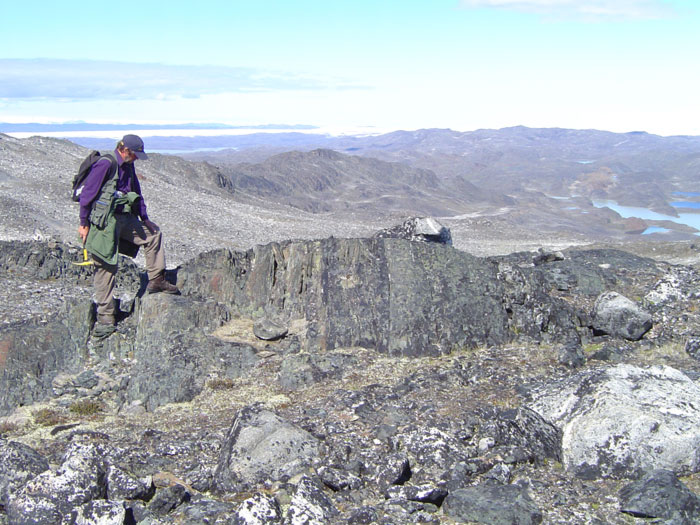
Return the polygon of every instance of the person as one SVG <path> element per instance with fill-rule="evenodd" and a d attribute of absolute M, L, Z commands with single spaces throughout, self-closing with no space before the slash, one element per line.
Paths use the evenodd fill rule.
<path fill-rule="evenodd" d="M 95 264 L 94 280 L 95 300 L 97 307 L 97 321 L 93 330 L 93 336 L 100 339 L 107 337 L 116 330 L 115 308 L 113 295 L 117 268 L 118 252 L 124 252 L 133 257 L 143 246 L 148 277 L 147 293 L 159 293 L 179 294 L 178 288 L 165 279 L 165 252 L 160 228 L 149 218 L 134 165 L 135 160 L 148 160 L 143 141 L 138 135 L 127 134 L 117 145 L 114 151 L 117 167 L 113 177 L 108 177 L 113 160 L 106 156 L 96 162 L 87 177 L 79 200 L 80 206 L 78 233 L 85 247 L 91 254 Z M 102 217 L 96 217 L 99 206 L 103 211 Z M 124 246 L 133 248 L 130 252 Z"/>

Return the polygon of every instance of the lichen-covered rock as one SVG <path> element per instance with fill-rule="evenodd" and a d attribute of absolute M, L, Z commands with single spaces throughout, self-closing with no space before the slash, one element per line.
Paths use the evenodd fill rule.
<path fill-rule="evenodd" d="M 331 499 L 325 493 L 322 488 L 320 483 L 314 479 L 307 476 L 303 476 L 298 483 L 284 522 L 287 525 L 324 525 L 329 523 L 330 519 L 338 514 L 338 510 L 334 505 Z"/>
<path fill-rule="evenodd" d="M 154 489 L 151 484 L 136 478 L 129 473 L 118 467 L 110 464 L 107 469 L 107 499 L 112 500 L 123 500 L 148 499 L 152 494 Z"/>
<path fill-rule="evenodd" d="M 239 491 L 253 486 L 266 480 L 276 481 L 290 478 L 304 471 L 319 453 L 320 447 L 319 441 L 306 431 L 286 421 L 272 412 L 255 405 L 239 410 L 228 432 L 222 447 L 214 477 L 216 488 L 220 491 Z"/>
<path fill-rule="evenodd" d="M 71 523 L 77 525 L 123 525 L 126 521 L 127 511 L 122 502 L 118 501 L 96 500 L 91 500 L 75 509 L 71 514 Z"/>
<path fill-rule="evenodd" d="M 485 523 L 492 525 L 535 525 L 542 522 L 543 516 L 535 503 L 531 498 L 526 487 L 519 485 L 480 485 L 461 489 L 450 492 L 444 501 L 443 508 L 446 515 L 458 521 Z"/>
<path fill-rule="evenodd" d="M 19 489 L 28 481 L 45 471 L 49 469 L 49 463 L 43 456 L 30 447 L 24 444 L 12 441 L 6 441 L 0 438 L 0 505 L 7 506 L 9 495 Z"/>
<path fill-rule="evenodd" d="M 697 472 L 700 468 L 700 458 L 696 452 L 700 447 L 700 407 L 697 402 L 700 397 L 700 387 L 681 372 L 672 368 L 655 366 L 646 369 L 624 364 L 613 367 L 588 370 L 580 373 L 561 383 L 553 383 L 536 393 L 531 408 L 559 427 L 562 432 L 562 454 L 564 466 L 584 478 L 612 477 L 633 478 L 651 470 L 662 468 L 681 473 Z"/>
<path fill-rule="evenodd" d="M 278 503 L 273 497 L 267 496 L 256 492 L 256 494 L 242 502 L 237 508 L 231 521 L 231 525 L 264 525 L 278 523 L 282 523 L 282 513 Z"/>
<path fill-rule="evenodd" d="M 47 524 L 59 523 L 75 509 L 95 499 L 104 499 L 106 495 L 106 467 L 103 451 L 94 445 L 75 443 L 65 453 L 60 467 L 55 471 L 47 470 L 30 480 L 18 491 L 10 496 L 7 511 L 9 522 L 18 524 L 43 523 Z"/>
<path fill-rule="evenodd" d="M 598 297 L 594 305 L 593 318 L 593 329 L 598 332 L 620 337 L 634 341 L 641 339 L 651 328 L 653 324 L 651 315 L 635 303 L 617 292 L 606 292 Z"/>
<path fill-rule="evenodd" d="M 382 230 L 373 236 L 377 238 L 397 238 L 411 241 L 428 242 L 452 245 L 452 238 L 450 230 L 435 219 L 431 217 L 415 217 L 407 220 L 401 224 L 394 227 Z"/>

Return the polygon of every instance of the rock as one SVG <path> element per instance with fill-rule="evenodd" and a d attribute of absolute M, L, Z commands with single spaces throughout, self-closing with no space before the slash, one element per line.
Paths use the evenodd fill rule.
<path fill-rule="evenodd" d="M 392 485 L 401 485 L 405 483 L 411 478 L 412 474 L 410 464 L 408 457 L 402 454 L 391 454 L 381 458 L 379 463 L 376 466 L 375 480 L 381 491 L 385 490 Z"/>
<path fill-rule="evenodd" d="M 515 447 L 522 451 L 526 461 L 541 464 L 547 459 L 561 460 L 562 454 L 561 441 L 562 435 L 559 429 L 536 412 L 525 407 L 521 407 L 517 409 L 501 411 L 494 416 L 492 420 L 495 424 L 496 443 L 500 446 Z"/>
<path fill-rule="evenodd" d="M 323 491 L 319 483 L 314 479 L 304 475 L 300 480 L 297 486 L 294 494 L 285 520 L 285 524 L 294 525 L 324 525 L 328 523 L 330 519 L 337 515 L 338 511 L 329 497 Z"/>
<path fill-rule="evenodd" d="M 409 485 L 393 486 L 388 488 L 385 496 L 389 499 L 403 499 L 407 500 L 433 504 L 439 507 L 449 492 L 445 489 L 431 485 L 421 485 L 417 486 Z"/>
<path fill-rule="evenodd" d="M 251 406 L 240 410 L 233 421 L 222 446 L 214 476 L 215 487 L 220 491 L 239 491 L 267 480 L 276 481 L 288 479 L 304 471 L 319 452 L 321 446 L 315 437 L 273 413 L 258 406 Z"/>
<path fill-rule="evenodd" d="M 639 518 L 661 518 L 678 520 L 678 523 L 700 523 L 700 498 L 688 489 L 676 476 L 672 471 L 659 469 L 647 474 L 641 479 L 623 487 L 620 491 L 620 511 Z"/>
<path fill-rule="evenodd" d="M 318 474 L 323 483 L 333 491 L 352 490 L 360 488 L 363 484 L 362 480 L 357 476 L 350 472 L 335 468 L 323 466 L 318 469 Z"/>
<path fill-rule="evenodd" d="M 652 327 L 652 319 L 650 314 L 642 309 L 635 303 L 616 292 L 607 292 L 597 298 L 592 315 L 594 331 L 635 341 L 641 339 Z"/>
<path fill-rule="evenodd" d="M 185 487 L 179 484 L 175 484 L 167 487 L 157 489 L 155 494 L 148 504 L 147 507 L 149 511 L 158 516 L 164 516 L 183 503 L 190 500 L 191 496 Z"/>
<path fill-rule="evenodd" d="M 264 525 L 278 523 L 282 523 L 282 514 L 278 502 L 272 497 L 257 493 L 251 497 L 242 502 L 238 507 L 231 521 L 231 525 Z"/>
<path fill-rule="evenodd" d="M 272 341 L 283 338 L 288 332 L 288 328 L 278 321 L 268 318 L 264 318 L 255 322 L 253 328 L 254 335 L 261 340 Z"/>
<path fill-rule="evenodd" d="M 537 255 L 533 257 L 533 264 L 536 266 L 553 262 L 560 261 L 565 259 L 564 255 L 559 251 L 555 252 L 548 252 L 541 248 L 540 248 Z"/>
<path fill-rule="evenodd" d="M 416 217 L 407 220 L 403 223 L 394 227 L 377 232 L 374 236 L 376 238 L 397 238 L 411 241 L 428 242 L 452 245 L 452 239 L 450 230 L 435 219 L 430 217 Z"/>
<path fill-rule="evenodd" d="M 319 354 L 303 353 L 287 355 L 283 359 L 279 374 L 279 382 L 282 387 L 288 390 L 298 390 L 322 381 L 342 377 L 347 370 L 358 366 L 358 359 L 349 353 L 340 351 Z"/>
<path fill-rule="evenodd" d="M 102 451 L 95 446 L 76 443 L 71 445 L 65 454 L 61 465 L 56 472 L 47 470 L 32 479 L 10 497 L 7 507 L 7 514 L 10 522 L 16 524 L 44 523 L 48 524 L 59 523 L 75 509 L 95 499 L 103 499 L 106 495 L 106 468 Z"/>
<path fill-rule="evenodd" d="M 78 525 L 123 525 L 126 521 L 127 511 L 122 502 L 117 501 L 93 500 L 82 505 L 71 513 L 71 523 Z"/>
<path fill-rule="evenodd" d="M 666 366 L 644 369 L 623 363 L 610 368 L 600 368 L 583 371 L 564 381 L 555 383 L 533 393 L 534 402 L 529 406 L 562 430 L 562 456 L 565 467 L 586 480 L 602 477 L 635 478 L 648 471 L 661 468 L 686 473 L 697 472 L 700 468 L 700 459 L 696 452 L 700 446 L 700 406 L 696 403 L 700 396 L 700 387 L 679 371 Z"/>
<path fill-rule="evenodd" d="M 686 341 L 685 348 L 686 353 L 696 360 L 700 360 L 700 338 L 696 337 L 692 337 L 694 338 L 690 338 Z"/>
<path fill-rule="evenodd" d="M 252 347 L 248 345 L 223 341 L 209 335 L 205 332 L 218 326 L 227 315 L 221 307 L 212 302 L 199 302 L 187 297 L 156 294 L 145 299 L 141 308 L 139 326 L 135 343 L 135 357 L 140 364 L 130 379 L 127 392 L 129 402 L 140 401 L 147 410 L 152 410 L 166 403 L 190 401 L 203 390 L 207 379 L 212 373 L 231 379 L 239 377 L 254 366 L 259 360 Z"/>
<path fill-rule="evenodd" d="M 558 355 L 558 362 L 570 368 L 577 368 L 585 364 L 585 356 L 582 348 L 579 343 L 571 343 L 560 347 Z"/>
<path fill-rule="evenodd" d="M 485 523 L 492 525 L 510 525 L 514 524 L 525 525 L 538 524 L 542 522 L 543 516 L 530 496 L 526 487 L 518 485 L 479 485 L 449 492 L 444 502 L 443 508 L 446 515 L 456 520 L 461 521 Z"/>
<path fill-rule="evenodd" d="M 0 505 L 7 506 L 9 497 L 13 493 L 20 488 L 28 481 L 50 468 L 47 460 L 32 448 L 21 443 L 10 441 L 0 440 Z"/>
<path fill-rule="evenodd" d="M 168 523 L 181 523 L 189 525 L 208 525 L 216 523 L 234 524 L 236 505 L 232 503 L 213 500 L 199 497 L 181 505 L 172 512 L 172 516 L 167 516 L 172 520 Z"/>
<path fill-rule="evenodd" d="M 153 494 L 154 488 L 149 484 L 142 480 L 136 478 L 122 469 L 114 465 L 110 465 L 107 470 L 107 500 L 132 500 L 139 499 L 148 500 Z"/>

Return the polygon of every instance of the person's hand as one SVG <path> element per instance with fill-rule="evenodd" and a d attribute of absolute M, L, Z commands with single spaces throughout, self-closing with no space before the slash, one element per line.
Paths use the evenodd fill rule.
<path fill-rule="evenodd" d="M 146 220 L 143 220 L 144 225 L 146 226 L 151 233 L 154 233 L 159 230 L 159 229 L 158 225 L 148 219 L 144 219 Z"/>
<path fill-rule="evenodd" d="M 78 231 L 80 237 L 83 244 L 85 244 L 88 234 L 90 227 L 89 225 L 85 226 L 80 225 L 82 226 L 79 226 Z"/>

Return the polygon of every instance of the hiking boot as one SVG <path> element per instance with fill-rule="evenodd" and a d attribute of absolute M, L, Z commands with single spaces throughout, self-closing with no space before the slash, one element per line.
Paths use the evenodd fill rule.
<path fill-rule="evenodd" d="M 149 281 L 147 286 L 147 290 L 149 294 L 153 293 L 157 293 L 161 292 L 171 294 L 179 294 L 180 292 L 178 288 L 174 285 L 167 281 L 164 276 L 164 273 L 160 273 L 159 275 Z"/>
<path fill-rule="evenodd" d="M 116 325 L 112 324 L 96 323 L 93 329 L 92 333 L 92 337 L 98 340 L 105 339 L 116 331 Z"/>

